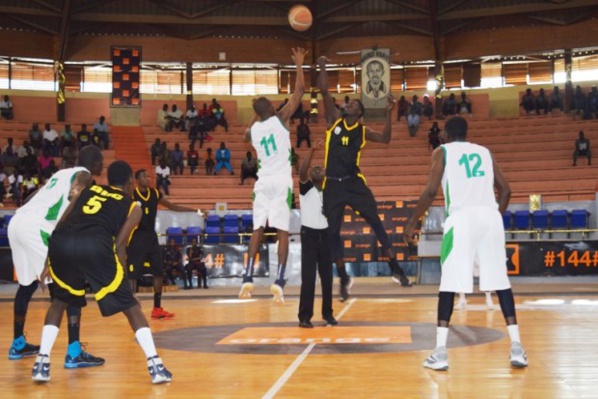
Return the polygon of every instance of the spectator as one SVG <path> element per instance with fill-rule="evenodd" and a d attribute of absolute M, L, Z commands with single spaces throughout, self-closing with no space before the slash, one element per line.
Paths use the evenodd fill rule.
<path fill-rule="evenodd" d="M 549 111 L 549 101 L 547 96 L 546 96 L 543 88 L 542 87 L 539 91 L 538 95 L 535 99 L 535 108 L 536 114 L 540 115 L 540 110 L 542 109 L 545 116 Z"/>
<path fill-rule="evenodd" d="M 204 142 L 208 137 L 208 132 L 210 128 L 211 124 L 211 118 L 199 117 L 197 121 L 191 128 L 189 134 L 189 138 L 193 146 L 198 139 L 200 143 L 200 148 L 202 148 Z"/>
<path fill-rule="evenodd" d="M 598 118 L 598 88 L 594 85 L 591 90 L 588 94 L 588 99 L 589 111 L 591 115 L 592 113 L 594 118 Z"/>
<path fill-rule="evenodd" d="M 169 130 L 166 131 L 172 131 L 176 127 L 180 128 L 180 131 L 185 131 L 185 128 L 183 116 L 183 111 L 179 110 L 176 104 L 172 105 L 172 110 L 168 113 L 167 117 L 169 126 Z"/>
<path fill-rule="evenodd" d="M 206 159 L 204 163 L 207 175 L 212 175 L 214 174 L 215 162 L 213 158 L 212 157 L 212 150 L 211 148 L 207 148 L 206 153 Z"/>
<path fill-rule="evenodd" d="M 12 197 L 18 207 L 21 205 L 21 187 L 23 183 L 23 177 L 15 167 L 13 171 L 8 178 L 8 191 L 6 195 L 7 199 L 8 198 Z"/>
<path fill-rule="evenodd" d="M 159 157 L 158 162 L 163 159 L 165 161 L 166 165 L 171 166 L 173 162 L 172 155 L 172 151 L 169 150 L 167 146 L 167 142 L 166 141 L 162 141 L 161 146 L 162 144 L 162 150 L 160 158 Z"/>
<path fill-rule="evenodd" d="M 38 160 L 38 175 L 42 176 L 42 171 L 50 165 L 50 163 L 53 159 L 53 158 L 47 149 L 43 149 L 38 157 L 37 162 Z"/>
<path fill-rule="evenodd" d="M 163 108 L 158 111 L 157 120 L 157 124 L 162 130 L 166 132 L 170 132 L 172 130 L 171 129 L 168 118 L 168 104 L 163 104 Z"/>
<path fill-rule="evenodd" d="M 423 106 L 421 102 L 418 101 L 418 96 L 413 94 L 412 101 L 409 105 L 410 109 L 410 111 L 413 110 L 413 112 L 419 116 L 423 115 L 422 114 L 422 110 Z"/>
<path fill-rule="evenodd" d="M 454 93 L 451 93 L 448 99 L 444 100 L 442 108 L 442 112 L 445 117 L 453 115 L 455 115 L 457 110 L 457 102 Z"/>
<path fill-rule="evenodd" d="M 549 114 L 551 113 L 553 108 L 557 108 L 557 107 L 562 111 L 560 112 L 564 112 L 563 94 L 559 91 L 559 87 L 558 86 L 554 86 L 553 92 L 551 93 L 550 98 L 548 112 L 549 110 Z"/>
<path fill-rule="evenodd" d="M 433 115 L 434 115 L 434 110 L 433 105 L 428 95 L 424 95 L 423 99 L 422 114 L 430 120 L 431 120 Z"/>
<path fill-rule="evenodd" d="M 32 129 L 29 130 L 28 135 L 30 145 L 36 150 L 38 150 L 42 147 L 43 141 L 43 134 L 41 130 L 39 128 L 39 124 L 37 123 L 33 123 L 32 125 Z"/>
<path fill-rule="evenodd" d="M 61 145 L 61 150 L 64 150 L 64 148 L 69 147 L 74 147 L 76 140 L 75 134 L 74 133 L 71 128 L 71 124 L 65 124 L 64 128 L 61 133 L 60 139 Z"/>
<path fill-rule="evenodd" d="M 10 100 L 8 95 L 5 95 L 3 101 L 0 101 L 0 115 L 4 118 L 8 120 L 12 120 L 14 116 L 13 111 L 13 105 L 11 101 Z"/>
<path fill-rule="evenodd" d="M 150 148 L 150 152 L 152 165 L 153 167 L 155 165 L 156 159 L 160 159 L 162 152 L 162 147 L 160 138 L 156 138 L 155 141 Z"/>
<path fill-rule="evenodd" d="M 18 151 L 16 147 L 13 145 L 14 141 L 12 137 L 9 137 L 7 140 L 7 145 L 5 145 L 2 149 L 3 152 L 5 152 L 9 149 L 7 148 L 11 148 L 12 152 L 18 155 Z"/>
<path fill-rule="evenodd" d="M 309 126 L 302 120 L 301 120 L 299 125 L 297 127 L 297 148 L 300 148 L 301 144 L 304 140 L 307 142 L 307 147 L 311 149 L 311 145 L 310 134 L 311 134 Z"/>
<path fill-rule="evenodd" d="M 77 138 L 78 148 L 79 150 L 84 147 L 90 144 L 91 144 L 91 134 L 87 131 L 87 127 L 86 123 L 81 125 L 81 129 L 77 134 Z"/>
<path fill-rule="evenodd" d="M 190 131 L 191 127 L 195 126 L 198 120 L 198 113 L 194 105 L 192 105 L 188 110 L 186 114 L 185 125 L 186 130 Z"/>
<path fill-rule="evenodd" d="M 442 141 L 440 137 L 440 129 L 437 122 L 433 122 L 433 124 L 429 131 L 428 137 L 429 147 L 432 150 L 436 149 L 436 148 L 442 144 Z"/>
<path fill-rule="evenodd" d="M 408 114 L 409 104 L 405 98 L 405 96 L 401 96 L 398 102 L 397 121 L 400 121 L 402 116 L 407 117 Z"/>
<path fill-rule="evenodd" d="M 172 285 L 176 285 L 174 273 L 176 271 L 179 275 L 184 277 L 184 270 L 182 260 L 182 254 L 181 249 L 176 243 L 175 238 L 169 238 L 167 247 L 163 250 L 163 259 L 165 267 L 165 271 L 167 278 L 171 283 Z M 185 289 L 186 287 L 186 282 L 184 278 L 183 279 L 185 283 Z"/>
<path fill-rule="evenodd" d="M 301 124 L 302 123 L 303 123 L 308 115 L 309 114 L 304 113 L 302 104 L 300 101 L 297 107 L 297 108 L 290 118 L 291 124 L 294 124 L 294 119 L 299 119 Z"/>
<path fill-rule="evenodd" d="M 52 129 L 50 123 L 45 123 L 45 129 L 43 133 L 43 148 L 47 150 L 53 156 L 57 156 L 59 152 L 59 144 L 58 133 L 53 129 Z"/>
<path fill-rule="evenodd" d="M 63 150 L 62 157 L 61 168 L 65 168 L 74 167 L 76 162 L 77 156 L 77 152 L 74 146 L 69 146 L 71 147 L 65 147 Z"/>
<path fill-rule="evenodd" d="M 243 158 L 241 165 L 240 181 L 239 185 L 243 185 L 246 178 L 251 177 L 256 180 L 258 179 L 257 172 L 258 171 L 257 162 L 255 158 L 253 158 L 252 153 L 248 151 L 245 158 Z"/>
<path fill-rule="evenodd" d="M 16 151 L 16 153 L 19 159 L 21 159 L 28 155 L 29 153 L 33 153 L 33 148 L 29 145 L 29 141 L 24 139 L 23 144 L 23 145 L 19 147 Z"/>
<path fill-rule="evenodd" d="M 170 173 L 170 169 L 166 163 L 165 159 L 163 157 L 159 162 L 159 165 L 155 168 L 156 178 L 156 187 L 158 190 L 163 189 L 164 195 L 169 196 L 169 190 L 168 186 L 171 184 L 169 179 Z"/>
<path fill-rule="evenodd" d="M 211 109 L 210 107 L 209 109 L 207 103 L 204 103 L 201 110 L 198 111 L 198 117 L 200 121 L 203 121 L 208 131 L 212 131 L 213 129 L 213 123 Z"/>
<path fill-rule="evenodd" d="M 38 178 L 34 175 L 28 173 L 24 175 L 23 182 L 21 186 L 21 202 L 23 202 L 33 193 L 37 190 L 39 186 L 39 182 Z"/>
<path fill-rule="evenodd" d="M 535 99 L 533 94 L 531 88 L 528 88 L 523 96 L 521 101 L 520 106 L 524 108 L 526 115 L 533 114 L 535 110 Z"/>
<path fill-rule="evenodd" d="M 216 165 L 214 171 L 214 175 L 217 175 L 222 167 L 225 167 L 230 173 L 232 175 L 234 174 L 233 170 L 230 164 L 231 155 L 229 150 L 226 146 L 224 142 L 221 142 L 220 147 L 216 153 Z"/>
<path fill-rule="evenodd" d="M 280 104 L 276 110 L 277 112 L 279 111 L 286 106 L 289 100 L 287 99 L 289 98 L 285 98 L 285 100 Z"/>
<path fill-rule="evenodd" d="M 467 113 L 471 116 L 472 112 L 472 108 L 471 103 L 467 98 L 466 93 L 462 92 L 461 95 L 461 101 L 457 104 L 457 108 L 459 112 L 459 114 L 463 114 Z"/>
<path fill-rule="evenodd" d="M 415 137 L 419 128 L 420 121 L 420 117 L 417 112 L 417 108 L 412 106 L 409 111 L 409 115 L 407 117 L 408 130 L 409 134 L 411 137 Z"/>
<path fill-rule="evenodd" d="M 208 290 L 207 279 L 207 269 L 203 261 L 204 255 L 204 251 L 202 247 L 198 245 L 196 238 L 193 238 L 191 245 L 187 249 L 188 262 L 185 268 L 188 284 L 185 281 L 185 289 L 192 289 L 193 287 L 192 281 L 193 275 L 193 271 L 197 271 L 198 279 L 198 288 L 201 288 L 203 283 L 203 288 Z"/>
<path fill-rule="evenodd" d="M 7 175 L 11 175 L 16 167 L 18 162 L 18 158 L 16 154 L 12 151 L 12 147 L 8 147 L 7 150 L 0 155 L 0 163 L 3 167 L 3 172 Z"/>
<path fill-rule="evenodd" d="M 588 165 L 591 165 L 591 158 L 590 141 L 584 137 L 584 131 L 580 131 L 578 140 L 576 140 L 575 144 L 575 148 L 573 154 L 573 166 L 577 166 L 577 156 L 587 156 L 588 161 Z"/>
<path fill-rule="evenodd" d="M 190 170 L 190 174 L 192 175 L 196 174 L 196 169 L 198 165 L 199 161 L 199 154 L 197 150 L 195 150 L 194 145 L 190 143 L 189 148 L 189 149 L 187 153 L 187 165 L 189 166 Z"/>
<path fill-rule="evenodd" d="M 94 131 L 99 131 L 101 145 L 100 148 L 107 149 L 109 148 L 109 128 L 107 124 L 105 122 L 105 118 L 104 116 L 100 116 L 99 120 L 94 126 Z"/>
<path fill-rule="evenodd" d="M 3 202 L 6 197 L 6 190 L 5 186 L 8 182 L 7 175 L 0 170 L 0 208 L 4 207 L 4 203 Z"/>
<path fill-rule="evenodd" d="M 42 169 L 41 173 L 41 177 L 42 177 L 44 182 L 48 180 L 51 176 L 59 170 L 58 167 L 56 167 L 54 159 L 51 159 L 49 165 L 43 169 Z"/>
<path fill-rule="evenodd" d="M 31 174 L 37 174 L 39 169 L 36 153 L 32 147 L 28 146 L 26 150 L 26 154 L 23 158 L 18 158 L 16 166 L 19 171 L 19 173 L 23 174 L 27 172 Z"/>
<path fill-rule="evenodd" d="M 225 128 L 225 132 L 228 132 L 228 123 L 225 117 L 225 113 L 223 109 L 219 103 L 216 103 L 212 111 L 213 114 L 214 128 L 219 125 L 223 126 Z"/>
<path fill-rule="evenodd" d="M 173 151 L 172 152 L 172 161 L 171 168 L 175 176 L 176 175 L 181 175 L 183 174 L 184 166 L 184 154 L 180 147 L 179 143 L 175 143 L 175 147 Z"/>
<path fill-rule="evenodd" d="M 579 113 L 582 113 L 583 118 L 583 114 L 586 107 L 586 97 L 580 85 L 576 86 L 573 99 L 572 110 L 571 110 L 574 116 Z"/>
<path fill-rule="evenodd" d="M 101 151 L 102 147 L 102 141 L 101 134 L 98 130 L 94 128 L 93 131 L 93 132 L 90 137 L 90 140 L 91 144 L 97 146 Z"/>

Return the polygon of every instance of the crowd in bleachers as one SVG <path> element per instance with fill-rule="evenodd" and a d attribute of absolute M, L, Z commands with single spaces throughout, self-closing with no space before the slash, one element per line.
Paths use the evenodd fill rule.
<path fill-rule="evenodd" d="M 553 109 L 559 109 L 564 113 L 564 97 L 558 86 L 555 86 L 550 94 L 546 94 L 544 89 L 540 88 L 536 96 L 531 88 L 527 88 L 520 101 L 520 105 L 527 115 L 532 115 L 551 114 Z M 586 95 L 581 86 L 577 85 L 569 102 L 570 113 L 574 116 L 580 115 L 582 119 L 589 119 L 598 118 L 598 90 L 596 86 L 592 87 Z"/>

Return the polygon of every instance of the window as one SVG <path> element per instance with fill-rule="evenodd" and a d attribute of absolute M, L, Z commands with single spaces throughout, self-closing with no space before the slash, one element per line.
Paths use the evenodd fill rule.
<path fill-rule="evenodd" d="M 46 91 L 55 91 L 54 67 L 53 65 L 41 64 L 35 64 L 19 62 L 12 62 L 12 70 L 11 89 Z"/>
<path fill-rule="evenodd" d="M 1 62 L 0 60 L 0 89 L 8 89 L 9 85 L 9 75 L 8 70 L 9 72 L 9 66 L 8 61 L 6 61 L 2 60 Z"/>
<path fill-rule="evenodd" d="M 391 92 L 404 91 L 404 69 L 391 69 L 391 81 L 390 79 L 391 87 Z"/>
<path fill-rule="evenodd" d="M 445 87 L 446 89 L 457 88 L 461 88 L 462 84 L 462 69 L 461 65 L 444 65 L 444 73 Z"/>
<path fill-rule="evenodd" d="M 503 64 L 503 69 L 505 84 L 510 85 L 527 85 L 527 71 L 528 63 L 516 63 L 514 64 Z"/>
<path fill-rule="evenodd" d="M 552 83 L 552 64 L 551 60 L 546 62 L 529 63 L 528 67 L 529 75 L 529 84 L 540 83 Z"/>
<path fill-rule="evenodd" d="M 296 71 L 281 71 L 280 76 L 280 94 L 290 94 L 294 91 L 296 76 Z M 332 93 L 336 92 L 336 88 L 338 80 L 336 77 L 335 71 L 329 71 L 329 77 L 328 81 L 329 87 Z M 305 90 L 309 92 L 310 84 L 311 80 L 309 71 L 304 71 Z M 334 80 L 331 82 L 331 75 Z"/>
<path fill-rule="evenodd" d="M 251 95 L 274 94 L 278 94 L 278 72 L 275 70 L 234 70 L 232 73 L 232 95 Z"/>
<path fill-rule="evenodd" d="M 594 55 L 590 56 L 582 57 L 577 57 L 572 60 L 572 81 L 575 82 L 591 81 L 595 80 L 598 75 L 598 55 Z"/>
<path fill-rule="evenodd" d="M 157 71 L 157 78 L 156 93 L 165 94 L 182 94 L 183 92 L 182 88 L 185 83 L 182 77 L 183 71 Z"/>
<path fill-rule="evenodd" d="M 554 83 L 557 84 L 561 83 L 561 84 L 566 82 L 565 63 L 563 58 L 554 60 Z"/>
<path fill-rule="evenodd" d="M 406 86 L 407 90 L 426 90 L 428 82 L 428 67 L 422 68 L 405 68 L 405 74 Z"/>
<path fill-rule="evenodd" d="M 487 62 L 481 64 L 481 88 L 490 88 L 499 87 L 503 86 L 502 71 L 502 64 L 499 62 Z"/>
<path fill-rule="evenodd" d="M 205 94 L 216 95 L 230 95 L 230 70 L 226 69 L 220 69 L 222 70 L 208 71 L 193 71 L 193 93 L 201 95 Z"/>
<path fill-rule="evenodd" d="M 105 67 L 84 67 L 84 77 L 82 87 L 82 92 L 110 93 L 112 92 L 112 69 L 109 67 Z"/>

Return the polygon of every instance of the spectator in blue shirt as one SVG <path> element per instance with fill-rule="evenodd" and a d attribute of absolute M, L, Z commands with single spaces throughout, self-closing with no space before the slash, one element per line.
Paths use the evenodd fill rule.
<path fill-rule="evenodd" d="M 172 164 L 171 168 L 174 174 L 175 175 L 179 174 L 182 175 L 183 173 L 184 164 L 183 162 L 184 158 L 184 154 L 180 147 L 179 143 L 175 143 L 175 148 L 172 152 Z"/>
<path fill-rule="evenodd" d="M 232 175 L 234 174 L 233 170 L 230 164 L 230 159 L 231 157 L 230 150 L 226 148 L 225 143 L 221 141 L 220 148 L 216 152 L 216 166 L 214 171 L 214 175 L 217 175 L 222 167 L 225 167 L 230 173 Z"/>

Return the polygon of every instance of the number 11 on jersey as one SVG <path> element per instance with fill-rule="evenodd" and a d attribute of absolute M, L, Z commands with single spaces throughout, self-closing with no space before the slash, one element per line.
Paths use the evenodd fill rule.
<path fill-rule="evenodd" d="M 274 136 L 273 134 L 269 134 L 271 135 L 266 139 L 265 135 L 260 142 L 260 144 L 264 149 L 265 153 L 266 151 L 266 156 L 270 156 L 271 154 L 269 147 L 271 146 L 272 147 L 272 151 L 273 153 L 277 153 L 277 148 Z"/>

